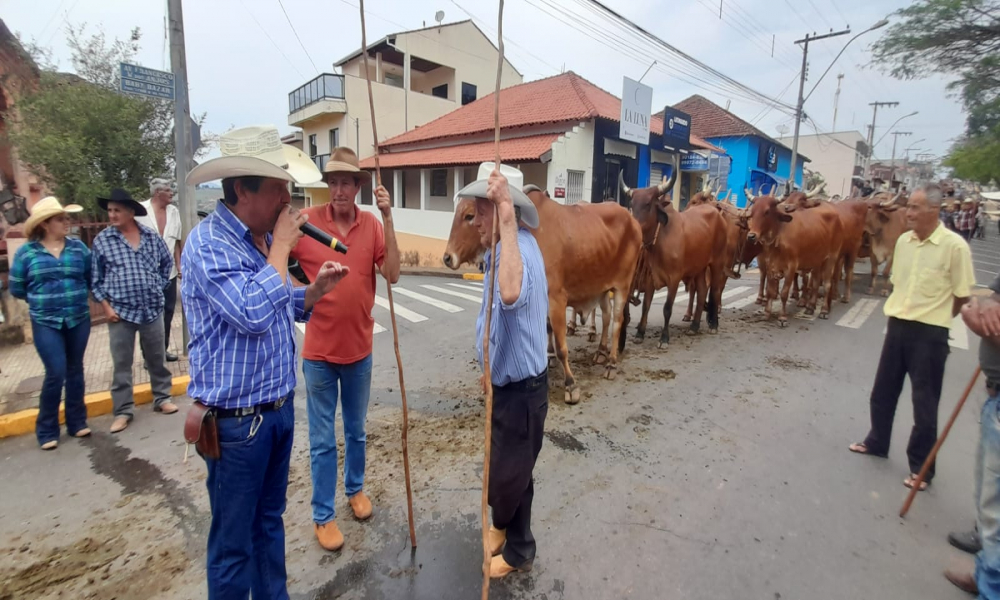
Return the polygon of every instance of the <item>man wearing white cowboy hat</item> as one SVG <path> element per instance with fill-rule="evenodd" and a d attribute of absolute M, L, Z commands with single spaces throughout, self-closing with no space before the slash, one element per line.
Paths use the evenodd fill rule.
<path fill-rule="evenodd" d="M 181 256 L 181 297 L 190 330 L 189 354 L 191 379 L 187 394 L 214 412 L 220 451 L 217 458 L 205 457 L 208 473 L 207 484 L 212 515 L 207 552 L 208 598 L 271 600 L 287 600 L 283 517 L 293 436 L 296 341 L 293 320 L 308 321 L 313 306 L 346 275 L 350 269 L 330 260 L 323 263 L 308 287 L 294 287 L 287 271 L 289 255 L 302 236 L 300 228 L 309 217 L 290 207 L 289 182 L 309 185 L 322 177 L 310 158 L 294 147 L 281 144 L 276 127 L 236 128 L 220 138 L 221 156 L 195 167 L 187 177 L 189 186 L 221 178 L 224 197 L 212 212 L 192 230 Z"/>
<path fill-rule="evenodd" d="M 303 373 L 307 385 L 312 486 L 312 515 L 317 542 L 326 550 L 337 551 L 345 542 L 335 520 L 335 503 L 338 475 L 338 452 L 335 428 L 338 388 L 345 436 L 344 489 L 355 518 L 366 521 L 373 513 L 372 504 L 363 490 L 366 454 L 365 424 L 370 394 L 374 319 L 370 316 L 374 306 L 377 271 L 392 284 L 398 281 L 400 269 L 399 254 L 394 232 L 390 196 L 381 184 L 374 189 L 375 202 L 382 216 L 382 224 L 376 216 L 357 207 L 354 201 L 362 186 L 371 182 L 371 174 L 358 168 L 358 158 L 350 148 L 334 148 L 324 170 L 324 179 L 329 188 L 329 204 L 304 209 L 312 224 L 344 242 L 351 249 L 343 260 L 351 272 L 333 292 L 316 304 L 313 316 L 306 328 L 303 352 Z M 313 279 L 324 261 L 333 251 L 312 239 L 300 244 L 292 253 L 308 278 Z"/>
<path fill-rule="evenodd" d="M 493 163 L 483 163 L 479 169 L 479 179 L 458 192 L 455 198 L 470 197 L 475 199 L 474 224 L 486 249 L 486 278 L 494 277 L 497 286 L 492 308 L 489 347 L 494 403 L 490 473 L 488 496 L 493 520 L 489 538 L 494 555 L 489 576 L 499 578 L 515 571 L 529 571 L 535 556 L 536 546 L 530 527 L 533 492 L 533 469 L 543 441 L 544 424 L 548 409 L 547 342 L 548 293 L 544 263 L 535 237 L 518 222 L 535 229 L 539 223 L 535 207 L 521 189 L 523 176 L 519 170 L 505 165 L 496 170 Z M 486 312 L 490 285 L 488 280 L 484 285 L 483 303 L 477 321 L 477 352 L 482 365 Z M 494 210 L 499 218 L 499 237 L 496 251 L 497 265 L 490 265 Z"/>
<path fill-rule="evenodd" d="M 114 373 L 111 391 L 115 418 L 111 427 L 112 434 L 124 430 L 132 420 L 134 407 L 132 374 L 135 338 L 138 333 L 154 397 L 154 413 L 171 414 L 179 410 L 171 400 L 172 375 L 165 365 L 165 351 L 163 326 L 164 290 L 168 283 L 173 260 L 163 240 L 152 230 L 136 222 L 135 216 L 145 216 L 146 209 L 123 189 L 114 189 L 108 198 L 98 198 L 99 205 L 108 212 L 110 226 L 96 235 L 92 250 L 92 294 L 102 305 L 109 323 L 108 330 Z"/>

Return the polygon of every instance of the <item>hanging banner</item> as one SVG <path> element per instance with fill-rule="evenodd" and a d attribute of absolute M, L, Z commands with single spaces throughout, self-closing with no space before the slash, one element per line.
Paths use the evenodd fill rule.
<path fill-rule="evenodd" d="M 639 144 L 648 145 L 649 141 L 652 97 L 653 91 L 651 87 L 642 84 L 627 77 L 623 77 L 623 89 L 622 94 L 619 138 Z"/>
<path fill-rule="evenodd" d="M 678 150 L 685 150 L 690 148 L 691 117 L 686 113 L 667 106 L 664 111 L 663 142 L 665 147 Z"/>

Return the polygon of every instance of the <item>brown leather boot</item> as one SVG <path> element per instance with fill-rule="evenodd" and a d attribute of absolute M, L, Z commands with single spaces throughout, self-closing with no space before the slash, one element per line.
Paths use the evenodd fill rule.
<path fill-rule="evenodd" d="M 373 511 L 372 504 L 362 490 L 349 498 L 349 503 L 357 520 L 366 520 L 371 517 Z"/>
<path fill-rule="evenodd" d="M 490 579 L 497 579 L 502 578 L 511 573 L 520 571 L 521 572 L 531 571 L 532 565 L 531 561 L 518 568 L 509 565 L 501 555 L 494 557 L 491 562 L 490 571 Z"/>
<path fill-rule="evenodd" d="M 491 525 L 489 531 L 489 540 L 492 556 L 497 556 L 502 550 L 505 543 L 506 535 L 505 530 L 497 529 Z"/>
<path fill-rule="evenodd" d="M 344 544 L 344 538 L 335 521 L 331 521 L 322 525 L 314 524 L 314 528 L 315 534 L 319 543 L 325 550 L 332 551 L 340 550 Z"/>
<path fill-rule="evenodd" d="M 957 587 L 968 593 L 978 595 L 978 587 L 975 580 L 974 572 L 966 567 L 950 567 L 944 571 L 944 576 Z"/>

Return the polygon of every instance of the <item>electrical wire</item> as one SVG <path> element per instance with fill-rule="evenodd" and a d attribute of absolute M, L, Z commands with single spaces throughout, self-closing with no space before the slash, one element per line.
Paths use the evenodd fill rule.
<path fill-rule="evenodd" d="M 554 66 L 525 48 L 512 39 L 507 35 L 504 39 L 505 44 L 509 43 L 516 47 L 525 55 L 529 56 L 538 62 L 548 67 L 555 73 L 558 73 L 562 70 Z M 487 24 L 484 20 L 471 12 L 454 0 L 450 0 L 453 4 L 463 12 L 479 26 L 492 36 L 496 36 L 496 29 Z"/>
<path fill-rule="evenodd" d="M 243 7 L 246 13 L 257 25 L 259 29 L 263 32 L 265 36 L 280 54 L 299 75 L 301 77 L 305 80 L 305 76 L 274 41 L 270 36 L 266 29 L 263 27 L 243 0 L 237 0 Z"/>
<path fill-rule="evenodd" d="M 318 75 L 320 72 L 308 51 L 305 47 L 284 6 L 282 0 L 277 0 L 278 3 L 296 39 L 312 65 Z"/>

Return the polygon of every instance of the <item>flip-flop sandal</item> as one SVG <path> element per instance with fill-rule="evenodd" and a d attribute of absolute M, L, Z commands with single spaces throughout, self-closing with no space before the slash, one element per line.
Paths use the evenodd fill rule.
<path fill-rule="evenodd" d="M 884 458 L 887 458 L 887 455 L 875 453 L 870 451 L 864 442 L 859 442 L 849 446 L 849 450 L 854 453 Z"/>
<path fill-rule="evenodd" d="M 918 476 L 912 473 L 908 478 L 904 480 L 904 486 L 910 489 L 913 489 L 913 485 L 916 480 Z M 925 480 L 921 482 L 919 491 L 925 491 L 931 483 Z"/>

